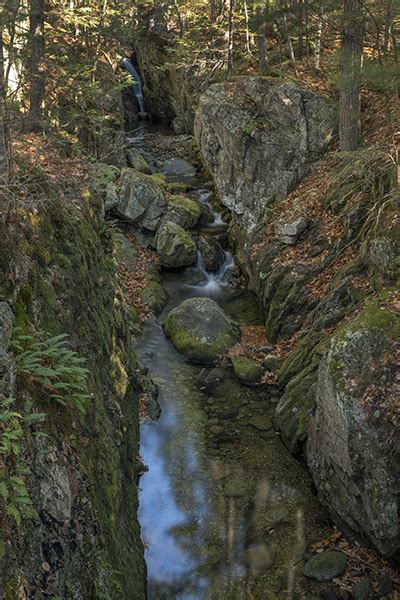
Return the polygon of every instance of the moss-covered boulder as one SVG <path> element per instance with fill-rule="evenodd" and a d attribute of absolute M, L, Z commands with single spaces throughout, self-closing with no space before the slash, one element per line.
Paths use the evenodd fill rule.
<path fill-rule="evenodd" d="M 280 357 L 275 355 L 270 354 L 265 357 L 263 363 L 264 368 L 268 371 L 278 371 L 282 365 L 284 360 Z"/>
<path fill-rule="evenodd" d="M 344 553 L 336 551 L 327 551 L 316 555 L 309 559 L 305 566 L 305 575 L 320 582 L 330 581 L 344 573 L 347 565 L 347 558 Z"/>
<path fill-rule="evenodd" d="M 151 171 L 149 165 L 141 153 L 135 148 L 128 149 L 126 154 L 127 158 L 128 165 L 137 171 L 141 172 L 145 174 L 151 174 Z"/>
<path fill-rule="evenodd" d="M 162 285 L 157 272 L 152 270 L 145 278 L 146 287 L 140 291 L 140 295 L 142 300 L 155 315 L 159 315 L 169 299 L 169 295 L 168 294 Z"/>
<path fill-rule="evenodd" d="M 190 229 L 196 226 L 202 214 L 202 207 L 194 200 L 182 195 L 172 196 L 169 202 L 163 221 L 164 222 L 170 221 L 179 225 L 185 229 Z"/>
<path fill-rule="evenodd" d="M 393 444 L 396 434 L 396 422 L 393 418 L 398 406 L 399 394 L 396 376 L 398 369 L 398 344 L 400 337 L 400 326 L 398 316 L 395 311 L 395 294 L 385 293 L 380 297 L 368 300 L 362 310 L 335 333 L 319 367 L 314 414 L 311 418 L 307 448 L 308 463 L 321 499 L 348 526 L 369 540 L 384 554 L 392 554 L 400 549 L 399 495 L 398 490 L 398 450 L 394 450 Z"/>
<path fill-rule="evenodd" d="M 130 168 L 124 168 L 116 185 L 116 190 L 119 200 L 117 205 L 113 207 L 113 212 L 119 217 L 124 220 L 132 223 L 141 228 L 151 231 L 155 231 L 167 207 L 167 203 L 162 188 L 154 181 L 153 176 L 145 175 Z"/>
<path fill-rule="evenodd" d="M 253 385 L 257 383 L 260 379 L 262 374 L 262 368 L 253 360 L 245 356 L 233 356 L 231 360 L 234 372 L 240 381 L 247 385 Z"/>
<path fill-rule="evenodd" d="M 191 298 L 183 302 L 170 313 L 164 324 L 164 330 L 166 335 L 171 341 L 177 350 L 189 361 L 202 364 L 213 364 L 220 354 L 240 341 L 241 334 L 239 325 L 230 318 L 216 302 L 209 298 Z"/>
<path fill-rule="evenodd" d="M 179 181 L 175 181 L 177 182 L 172 182 L 168 183 L 167 189 L 171 194 L 182 195 L 180 194 L 185 194 L 190 188 L 190 187 L 187 183 Z"/>
<path fill-rule="evenodd" d="M 191 236 L 178 224 L 171 222 L 165 222 L 158 233 L 157 242 L 157 251 L 159 255 L 161 265 L 168 268 L 176 268 L 190 265 L 195 263 L 197 258 L 197 253 L 196 246 Z"/>

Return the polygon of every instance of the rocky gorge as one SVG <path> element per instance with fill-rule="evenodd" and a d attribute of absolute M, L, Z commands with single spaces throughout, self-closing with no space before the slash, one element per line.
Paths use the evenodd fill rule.
<path fill-rule="evenodd" d="M 145 102 L 155 121 L 137 120 L 114 158 L 90 166 L 72 163 L 81 183 L 67 195 L 39 170 L 46 198 L 58 199 L 57 211 L 43 205 L 21 212 L 20 227 L 3 227 L 12 253 L 1 253 L 1 370 L 3 390 L 28 417 L 25 426 L 29 435 L 21 453 L 33 465 L 27 476 L 32 512 L 23 531 L 8 519 L 0 532 L 1 598 L 19 598 L 195 598 L 339 599 L 336 583 L 343 577 L 354 598 L 388 597 L 395 585 L 400 540 L 398 446 L 399 242 L 395 168 L 389 157 L 376 146 L 349 154 L 336 152 L 337 118 L 333 101 L 291 77 L 235 77 L 219 82 L 218 64 L 200 60 L 188 67 L 167 61 L 173 43 L 160 23 L 135 40 L 137 67 L 143 78 Z M 87 367 L 88 408 L 81 415 L 55 401 L 52 386 L 23 366 L 35 335 L 41 349 L 57 335 L 68 336 L 66 344 Z M 355 560 L 341 532 L 357 547 L 371 547 L 391 562 L 371 569 L 368 559 Z M 32 417 L 40 408 L 47 418 Z M 121 140 L 121 118 L 115 135 Z M 44 370 L 53 363 L 45 355 Z"/>
<path fill-rule="evenodd" d="M 203 93 L 192 95 L 190 126 L 193 130 L 204 164 L 213 178 L 220 202 L 230 211 L 230 239 L 240 265 L 265 312 L 268 342 L 278 351 L 276 375 L 282 395 L 275 412 L 274 422 L 291 452 L 305 456 L 320 497 L 338 523 L 389 556 L 399 549 L 398 494 L 398 435 L 393 419 L 393 408 L 381 409 L 382 398 L 398 398 L 396 379 L 398 336 L 398 302 L 397 297 L 399 253 L 396 205 L 389 200 L 385 205 L 385 215 L 378 225 L 377 208 L 393 189 L 393 165 L 374 147 L 349 155 L 332 154 L 321 160 L 335 136 L 336 117 L 332 103 L 296 82 L 269 78 L 236 77 L 226 83 L 209 84 L 206 74 L 198 87 Z M 180 119 L 186 103 L 182 97 L 181 72 L 166 71 L 163 86 L 174 110 L 167 117 Z M 148 89 L 156 88 L 147 57 L 156 58 L 149 38 L 146 56 L 137 54 Z M 193 84 L 192 70 L 185 74 Z M 327 234 L 328 225 L 333 226 L 334 234 Z M 159 61 L 163 51 L 157 45 Z"/>

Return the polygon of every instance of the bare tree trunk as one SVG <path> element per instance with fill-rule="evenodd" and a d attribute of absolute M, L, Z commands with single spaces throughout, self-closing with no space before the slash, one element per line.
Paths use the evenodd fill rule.
<path fill-rule="evenodd" d="M 227 61 L 227 65 L 228 77 L 232 75 L 233 69 L 233 20 L 234 4 L 234 0 L 229 0 L 228 26 L 228 40 Z"/>
<path fill-rule="evenodd" d="M 11 169 L 11 164 L 9 144 L 6 108 L 6 89 L 4 75 L 4 59 L 2 37 L 2 32 L 0 29 L 0 184 L 8 183 L 10 181 Z"/>
<path fill-rule="evenodd" d="M 288 45 L 289 55 L 295 72 L 296 78 L 298 75 L 294 51 L 291 37 L 287 19 L 286 8 L 286 3 L 284 3 L 283 18 L 285 33 L 287 39 Z"/>
<path fill-rule="evenodd" d="M 316 36 L 315 51 L 315 57 L 314 68 L 316 75 L 319 71 L 320 67 L 321 53 L 322 35 L 324 16 L 324 4 L 323 0 L 321 0 L 320 4 L 319 13 L 319 18 L 317 32 Z"/>
<path fill-rule="evenodd" d="M 43 125 L 42 112 L 42 107 L 45 89 L 45 75 L 43 66 L 45 48 L 44 27 L 44 0 L 30 0 L 30 18 L 29 43 L 29 52 L 27 68 L 30 85 L 30 104 L 27 127 L 31 130 L 37 131 L 42 129 Z"/>
<path fill-rule="evenodd" d="M 384 42 L 383 46 L 385 55 L 388 53 L 392 30 L 395 13 L 394 8 L 394 0 L 386 0 L 386 10 L 385 21 L 384 38 Z"/>
<path fill-rule="evenodd" d="M 344 0 L 344 13 L 343 34 L 341 54 L 340 112 L 339 134 L 340 140 L 340 147 L 342 151 L 352 151 L 359 147 L 361 140 L 361 71 L 363 48 L 363 8 L 360 0 Z"/>
<path fill-rule="evenodd" d="M 244 12 L 245 16 L 246 36 L 246 50 L 248 54 L 251 54 L 251 49 L 250 45 L 251 45 L 250 39 L 249 22 L 249 16 L 247 0 L 244 0 Z"/>
<path fill-rule="evenodd" d="M 259 70 L 262 75 L 267 75 L 269 71 L 266 49 L 266 19 L 268 7 L 267 3 L 263 11 L 260 7 L 257 7 L 257 13 L 256 11 L 258 25 L 257 30 L 257 41 L 259 61 Z"/>

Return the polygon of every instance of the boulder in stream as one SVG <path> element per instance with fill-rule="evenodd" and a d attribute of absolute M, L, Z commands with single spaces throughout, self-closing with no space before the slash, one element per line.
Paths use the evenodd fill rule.
<path fill-rule="evenodd" d="M 178 224 L 171 222 L 166 222 L 161 226 L 157 239 L 157 251 L 159 254 L 161 265 L 168 268 L 178 268 L 184 266 L 188 266 L 195 263 L 197 258 L 197 253 L 196 246 L 191 236 Z"/>
<path fill-rule="evenodd" d="M 262 368 L 253 360 L 244 356 L 235 356 L 231 358 L 231 360 L 235 374 L 239 380 L 248 385 L 253 385 L 257 383 L 261 377 L 262 373 Z"/>
<path fill-rule="evenodd" d="M 162 221 L 169 221 L 177 224 L 186 229 L 190 229 L 196 226 L 202 215 L 202 207 L 194 200 L 182 195 L 178 195 L 171 198 L 168 204 L 167 211 Z"/>
<path fill-rule="evenodd" d="M 344 573 L 346 569 L 347 561 L 346 555 L 344 553 L 336 551 L 326 551 L 316 555 L 309 559 L 305 566 L 305 575 L 320 582 L 330 581 Z"/>
<path fill-rule="evenodd" d="M 161 187 L 156 184 L 152 177 L 139 172 L 130 168 L 124 168 L 118 181 L 116 186 L 116 190 L 119 200 L 117 205 L 113 209 L 114 213 L 122 219 L 150 231 L 155 231 L 163 214 L 165 213 L 167 206 L 166 198 Z"/>
<path fill-rule="evenodd" d="M 229 315 L 212 299 L 204 297 L 187 299 L 172 310 L 164 324 L 164 330 L 166 335 L 171 341 L 179 353 L 191 362 L 202 364 L 213 364 L 220 354 L 240 341 L 241 334 L 239 325 L 231 319 Z"/>
<path fill-rule="evenodd" d="M 217 240 L 210 236 L 203 236 L 199 238 L 198 246 L 199 250 L 203 258 L 205 266 L 208 271 L 216 271 L 221 267 L 224 262 L 225 258 L 225 254 L 223 249 Z"/>

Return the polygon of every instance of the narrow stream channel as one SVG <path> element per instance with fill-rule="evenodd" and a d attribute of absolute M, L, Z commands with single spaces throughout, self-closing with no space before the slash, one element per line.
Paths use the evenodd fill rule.
<path fill-rule="evenodd" d="M 150 600 L 258 599 L 311 598 L 317 586 L 302 575 L 304 552 L 309 545 L 324 536 L 324 516 L 311 490 L 311 482 L 305 470 L 287 451 L 273 427 L 272 418 L 278 395 L 260 386 L 252 388 L 243 386 L 228 369 L 202 369 L 186 362 L 163 335 L 162 324 L 171 309 L 187 298 L 205 295 L 213 298 L 240 324 L 261 324 L 263 319 L 253 295 L 230 284 L 235 259 L 227 252 L 224 266 L 216 273 L 208 273 L 200 257 L 195 267 L 162 273 L 162 282 L 171 298 L 161 315 L 148 320 L 136 349 L 139 361 L 159 389 L 160 417 L 157 421 L 146 421 L 141 428 L 141 455 L 149 469 L 140 480 L 140 519 L 146 550 Z M 208 203 L 207 190 L 198 189 L 193 194 L 200 203 Z M 222 218 L 217 213 L 209 231 L 221 232 Z"/>

